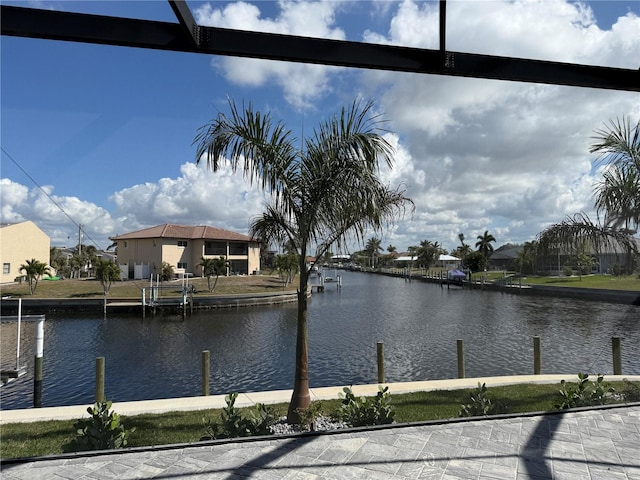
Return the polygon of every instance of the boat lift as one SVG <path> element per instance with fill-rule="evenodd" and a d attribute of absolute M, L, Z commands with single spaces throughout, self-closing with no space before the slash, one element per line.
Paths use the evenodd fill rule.
<path fill-rule="evenodd" d="M 0 370 L 1 385 L 3 386 L 25 375 L 26 373 L 26 365 L 20 365 L 21 325 L 23 321 L 36 321 L 36 352 L 34 360 L 34 398 L 33 396 L 34 407 L 41 407 L 42 399 L 42 372 L 44 344 L 44 327 L 45 315 L 22 315 L 22 299 L 18 299 L 18 312 L 17 316 L 4 316 L 0 317 L 1 322 L 6 322 L 17 321 L 16 361 L 16 365 L 15 369 L 9 368 Z"/>

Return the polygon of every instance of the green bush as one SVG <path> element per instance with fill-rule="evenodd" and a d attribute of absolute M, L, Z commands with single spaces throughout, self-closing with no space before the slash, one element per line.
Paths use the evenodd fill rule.
<path fill-rule="evenodd" d="M 80 419 L 74 425 L 77 436 L 67 444 L 63 445 L 63 452 L 67 453 L 72 452 L 113 449 L 125 447 L 127 444 L 127 438 L 129 434 L 134 432 L 135 428 L 128 430 L 120 423 L 120 416 L 116 413 L 110 410 L 113 402 L 108 401 L 104 402 L 96 402 L 93 407 L 88 407 L 87 412 L 92 416 L 88 419 Z"/>
<path fill-rule="evenodd" d="M 507 409 L 506 407 L 499 403 L 493 403 L 487 394 L 487 388 L 485 383 L 481 384 L 479 382 L 477 387 L 470 395 L 470 403 L 461 406 L 459 413 L 459 417 L 469 417 L 495 415 L 497 414 L 506 413 Z"/>
<path fill-rule="evenodd" d="M 258 435 L 267 435 L 271 434 L 270 428 L 276 421 L 271 409 L 262 404 L 256 404 L 252 409 L 248 409 L 248 416 L 243 416 L 243 412 L 239 409 L 235 407 L 235 402 L 239 393 L 235 392 L 225 396 L 225 401 L 227 405 L 220 414 L 220 423 L 214 421 L 203 419 L 203 423 L 205 428 L 205 435 L 201 437 L 200 441 L 216 439 L 243 437 Z"/>
<path fill-rule="evenodd" d="M 394 419 L 394 412 L 390 404 L 390 395 L 388 391 L 388 387 L 379 386 L 379 390 L 376 396 L 368 398 L 364 397 L 357 398 L 349 387 L 344 387 L 343 392 L 339 396 L 342 401 L 341 411 L 343 420 L 352 427 L 387 424 L 393 423 Z"/>
<path fill-rule="evenodd" d="M 601 405 L 608 403 L 610 394 L 614 392 L 613 388 L 604 382 L 604 378 L 602 374 L 598 374 L 596 380 L 592 382 L 588 381 L 589 374 L 578 373 L 578 383 L 574 386 L 569 386 L 563 379 L 561 382 L 561 388 L 559 392 L 562 400 L 555 407 L 560 410 L 578 407 Z"/>

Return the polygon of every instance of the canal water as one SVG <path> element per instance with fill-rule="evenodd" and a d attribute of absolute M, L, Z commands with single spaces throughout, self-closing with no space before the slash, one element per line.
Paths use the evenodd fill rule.
<path fill-rule="evenodd" d="M 640 375 L 640 307 L 560 298 L 538 297 L 466 289 L 442 288 L 438 285 L 383 276 L 341 271 L 343 288 L 328 283 L 325 292 L 311 297 L 309 313 L 309 366 L 311 387 L 377 382 L 376 342 L 384 342 L 386 375 L 388 383 L 457 377 L 456 339 L 464 340 L 467 377 L 533 373 L 533 336 L 541 336 L 543 373 L 612 372 L 611 336 L 622 337 L 622 373 Z M 293 387 L 296 316 L 296 304 L 269 307 L 201 311 L 185 318 L 166 314 L 142 318 L 136 315 L 82 316 L 46 316 L 43 370 L 43 407 L 93 403 L 94 396 L 95 357 L 106 357 L 106 397 L 115 402 L 200 395 L 201 387 L 200 360 L 202 350 L 211 350 L 211 394 L 286 389 Z M 0 388 L 1 409 L 28 408 L 33 404 L 33 359 L 35 352 L 35 324 L 22 324 L 21 363 L 27 364 L 27 375 Z M 16 322 L 0 324 L 2 368 L 15 367 Z"/>

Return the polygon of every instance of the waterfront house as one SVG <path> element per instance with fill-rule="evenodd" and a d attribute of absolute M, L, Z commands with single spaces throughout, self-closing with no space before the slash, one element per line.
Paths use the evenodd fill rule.
<path fill-rule="evenodd" d="M 14 282 L 16 278 L 21 277 L 25 273 L 20 271 L 20 266 L 26 263 L 27 260 L 35 259 L 49 266 L 50 257 L 50 239 L 36 224 L 31 221 L 25 221 L 14 224 L 4 224 L 0 225 L 0 263 L 2 263 L 2 272 L 1 283 Z"/>
<path fill-rule="evenodd" d="M 203 276 L 204 272 L 200 264 L 202 258 L 217 258 L 222 257 L 229 262 L 228 274 L 248 274 L 260 271 L 260 244 L 248 236 L 224 229 L 207 226 L 190 226 L 170 224 L 163 224 L 141 230 L 112 237 L 110 239 L 117 244 L 117 258 L 124 278 L 137 279 L 149 278 L 151 274 L 161 274 L 163 261 L 170 264 L 177 276 Z"/>

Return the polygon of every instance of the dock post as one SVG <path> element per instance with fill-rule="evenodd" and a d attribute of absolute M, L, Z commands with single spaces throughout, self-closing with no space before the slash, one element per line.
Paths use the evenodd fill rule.
<path fill-rule="evenodd" d="M 541 375 L 541 344 L 539 336 L 533 336 L 534 350 L 534 375 Z"/>
<path fill-rule="evenodd" d="M 95 402 L 105 402 L 105 357 L 97 357 L 95 365 Z"/>
<path fill-rule="evenodd" d="M 612 337 L 612 342 L 613 364 L 613 375 L 622 375 L 621 347 L 621 341 L 620 337 Z"/>
<path fill-rule="evenodd" d="M 210 350 L 203 350 L 201 357 L 201 368 L 202 390 L 202 396 L 210 396 Z"/>
<path fill-rule="evenodd" d="M 377 365 L 378 379 L 378 383 L 381 384 L 385 382 L 384 359 L 384 342 L 377 342 Z"/>
<path fill-rule="evenodd" d="M 145 288 L 142 288 L 142 296 L 141 300 L 142 308 L 142 314 L 144 320 L 146 312 L 146 307 Z"/>
<path fill-rule="evenodd" d="M 42 388 L 43 366 L 44 333 L 44 316 L 38 322 L 36 328 L 36 354 L 34 360 L 34 395 L 33 400 L 35 408 L 40 408 L 42 405 Z"/>
<path fill-rule="evenodd" d="M 465 378 L 464 352 L 464 347 L 462 339 L 457 339 L 457 348 L 458 370 L 458 378 Z"/>

